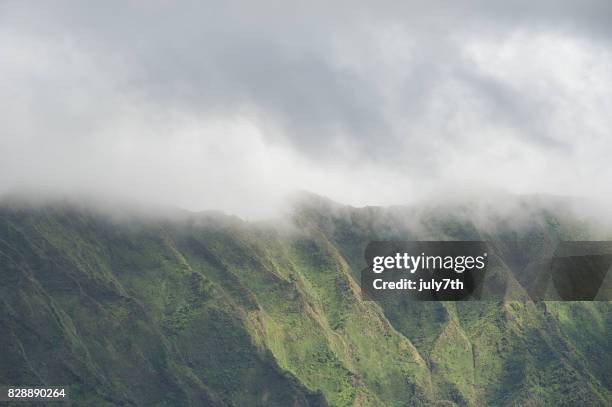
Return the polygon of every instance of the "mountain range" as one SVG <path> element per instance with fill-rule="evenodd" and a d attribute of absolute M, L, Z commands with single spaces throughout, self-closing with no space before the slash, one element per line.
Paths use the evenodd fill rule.
<path fill-rule="evenodd" d="M 110 208 L 76 200 L 57 200 L 40 204 L 12 196 L 0 202 L 0 384 L 27 386 L 65 386 L 72 406 L 605 406 L 612 405 L 612 319 L 610 302 L 533 302 L 529 297 L 529 260 L 561 241 L 611 239 L 611 229 L 601 222 L 578 215 L 568 199 L 537 196 L 507 196 L 500 205 L 465 202 L 358 208 L 342 205 L 319 196 L 303 193 L 294 198 L 290 210 L 271 221 L 248 221 L 218 212 L 192 212 L 170 209 L 146 210 L 118 205 Z M 368 301 L 361 296 L 359 272 L 365 267 L 364 248 L 373 240 L 485 240 L 493 243 L 498 266 L 489 283 L 504 285 L 507 296 L 497 301 L 462 302 Z"/>

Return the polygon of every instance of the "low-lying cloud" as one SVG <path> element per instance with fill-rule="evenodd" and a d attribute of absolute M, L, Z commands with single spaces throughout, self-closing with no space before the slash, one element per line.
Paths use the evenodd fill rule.
<path fill-rule="evenodd" d="M 434 193 L 499 189 L 517 193 L 543 193 L 584 196 L 600 202 L 610 200 L 612 130 L 612 5 L 608 2 L 512 2 L 439 2 L 432 5 L 354 2 L 289 4 L 284 2 L 106 2 L 102 3 L 6 1 L 0 4 L 0 192 L 17 188 L 44 189 L 62 193 L 89 192 L 198 209 L 216 208 L 250 217 L 273 215 L 287 192 L 297 189 L 309 190 L 352 205 L 394 204 L 412 201 Z"/>

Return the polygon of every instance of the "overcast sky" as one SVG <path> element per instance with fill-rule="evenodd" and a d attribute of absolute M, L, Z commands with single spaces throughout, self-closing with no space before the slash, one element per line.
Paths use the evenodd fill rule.
<path fill-rule="evenodd" d="M 612 1 L 518 1 L 384 2 L 302 2 L 164 1 L 0 1 L 0 192 L 23 188 L 69 193 L 85 192 L 180 206 L 193 210 L 219 209 L 251 218 L 273 215 L 287 191 L 305 189 L 353 205 L 409 203 L 432 194 L 501 190 L 517 193 L 543 193 L 584 196 L 601 202 L 612 201 Z"/>

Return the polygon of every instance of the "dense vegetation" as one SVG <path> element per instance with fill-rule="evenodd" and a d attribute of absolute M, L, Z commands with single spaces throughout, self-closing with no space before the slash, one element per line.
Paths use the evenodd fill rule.
<path fill-rule="evenodd" d="M 575 218 L 562 206 L 517 199 L 521 220 L 515 214 L 468 206 L 421 208 L 349 208 L 312 196 L 301 197 L 290 217 L 274 222 L 251 223 L 216 213 L 169 213 L 153 215 L 120 208 L 113 214 L 76 204 L 32 205 L 8 200 L 0 208 L 0 383 L 27 385 L 66 385 L 75 405 L 192 406 L 397 406 L 566 405 L 603 406 L 612 404 L 612 354 L 610 302 L 573 303 L 532 303 L 523 295 L 528 276 L 521 274 L 526 258 L 559 240 L 601 238 L 605 232 Z M 480 239 L 494 241 L 500 266 L 493 275 L 508 291 L 508 301 L 459 303 L 372 302 L 362 300 L 358 283 L 365 244 L 374 239 Z"/>

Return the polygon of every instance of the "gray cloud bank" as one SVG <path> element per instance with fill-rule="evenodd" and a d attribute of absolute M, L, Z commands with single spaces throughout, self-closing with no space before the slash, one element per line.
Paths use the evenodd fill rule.
<path fill-rule="evenodd" d="M 601 202 L 610 202 L 612 133 L 612 4 L 608 1 L 431 2 L 428 6 L 414 2 L 248 2 L 180 2 L 158 1 L 58 2 L 0 1 L 0 192 L 16 188 L 95 193 L 199 209 L 217 208 L 250 217 L 273 215 L 285 194 L 294 189 L 309 190 L 352 205 L 395 204 L 437 195 L 496 190 L 583 196 Z"/>

